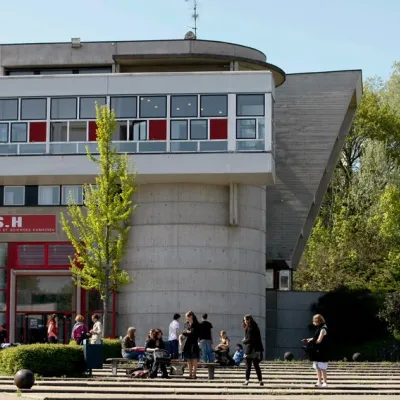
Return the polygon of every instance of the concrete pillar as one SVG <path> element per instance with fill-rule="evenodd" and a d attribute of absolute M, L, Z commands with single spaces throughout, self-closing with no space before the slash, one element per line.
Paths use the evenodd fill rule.
<path fill-rule="evenodd" d="M 237 193 L 238 211 L 238 226 L 229 226 L 229 199 L 230 191 L 228 186 L 193 184 L 154 184 L 141 186 L 135 197 L 137 208 L 133 216 L 131 235 L 123 268 L 128 270 L 134 282 L 122 289 L 118 296 L 118 335 L 124 334 L 128 326 L 137 327 L 137 345 L 143 344 L 146 332 L 151 328 L 161 328 L 168 336 L 168 326 L 174 313 L 178 312 L 182 315 L 192 309 L 200 318 L 202 313 L 208 312 L 210 321 L 214 326 L 214 340 L 218 340 L 218 331 L 225 329 L 232 341 L 232 347 L 243 339 L 242 316 L 250 312 L 259 323 L 263 336 L 265 331 L 265 207 L 266 203 L 265 188 L 239 185 Z"/>

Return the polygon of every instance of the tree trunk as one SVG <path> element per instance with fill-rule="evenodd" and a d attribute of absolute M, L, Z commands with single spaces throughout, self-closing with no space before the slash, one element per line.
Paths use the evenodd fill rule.
<path fill-rule="evenodd" d="M 110 296 L 106 295 L 103 301 L 103 338 L 105 338 L 105 333 L 107 328 L 108 316 L 108 301 L 109 297 Z"/>

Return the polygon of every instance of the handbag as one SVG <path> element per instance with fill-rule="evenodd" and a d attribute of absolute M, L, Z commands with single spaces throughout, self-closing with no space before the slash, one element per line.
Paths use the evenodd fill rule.
<path fill-rule="evenodd" d="M 170 365 L 171 361 L 171 357 L 169 353 L 165 350 L 162 349 L 154 351 L 154 362 L 157 363 L 163 364 Z"/>
<path fill-rule="evenodd" d="M 174 375 L 179 376 L 184 375 L 184 366 L 171 366 L 170 371 L 170 375 Z"/>

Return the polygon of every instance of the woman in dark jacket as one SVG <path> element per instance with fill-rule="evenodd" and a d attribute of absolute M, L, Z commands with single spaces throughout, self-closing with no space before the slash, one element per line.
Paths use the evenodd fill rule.
<path fill-rule="evenodd" d="M 183 348 L 183 352 L 184 358 L 188 363 L 189 375 L 189 379 L 197 379 L 197 367 L 198 361 L 200 357 L 200 351 L 198 343 L 199 339 L 199 334 L 200 326 L 196 316 L 193 311 L 189 311 L 185 316 L 186 317 L 187 327 L 182 334 L 187 337 L 186 341 Z"/>
<path fill-rule="evenodd" d="M 246 375 L 246 379 L 243 385 L 247 386 L 249 383 L 251 369 L 252 363 L 257 374 L 257 375 L 260 386 L 263 386 L 262 375 L 260 367 L 260 363 L 263 358 L 263 352 L 264 350 L 262 342 L 259 328 L 257 324 L 251 315 L 245 315 L 244 318 L 243 323 L 245 330 L 245 338 L 243 339 L 243 343 L 245 346 L 245 351 Z"/>
<path fill-rule="evenodd" d="M 152 337 L 147 340 L 145 347 L 145 352 L 153 353 L 158 350 L 165 350 L 165 345 L 162 339 L 162 333 L 160 329 L 156 329 L 154 332 Z M 160 368 L 162 372 L 162 378 L 169 379 L 169 378 L 166 366 L 164 363 L 158 363 L 154 358 L 152 369 L 150 374 L 150 378 L 157 378 L 158 369 Z"/>

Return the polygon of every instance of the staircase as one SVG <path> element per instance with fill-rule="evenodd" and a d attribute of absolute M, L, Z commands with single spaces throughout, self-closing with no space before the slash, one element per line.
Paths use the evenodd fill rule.
<path fill-rule="evenodd" d="M 262 366 L 264 386 L 259 387 L 254 370 L 248 387 L 241 386 L 244 380 L 244 366 L 226 369 L 216 369 L 214 381 L 207 381 L 207 371 L 200 368 L 197 381 L 188 380 L 183 377 L 174 377 L 170 380 L 155 379 L 134 380 L 126 376 L 125 371 L 121 370 L 116 377 L 111 376 L 111 370 L 108 365 L 102 370 L 96 370 L 93 377 L 89 379 L 70 379 L 48 378 L 38 379 L 31 391 L 22 391 L 21 398 L 86 400 L 152 399 L 210 400 L 219 399 L 263 400 L 298 399 L 308 400 L 331 399 L 351 400 L 365 399 L 368 395 L 372 399 L 400 399 L 400 363 L 352 363 L 340 362 L 330 363 L 328 372 L 329 386 L 325 388 L 313 388 L 316 381 L 315 374 L 310 362 L 264 362 Z M 16 395 L 17 390 L 11 377 L 0 377 L 0 393 Z"/>

